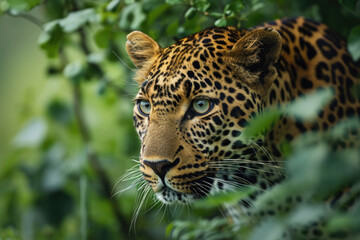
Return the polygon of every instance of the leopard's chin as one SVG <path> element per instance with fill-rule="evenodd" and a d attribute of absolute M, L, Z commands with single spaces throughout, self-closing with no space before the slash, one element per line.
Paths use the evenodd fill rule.
<path fill-rule="evenodd" d="M 203 186 L 202 188 L 193 189 L 193 193 L 185 193 L 177 191 L 167 186 L 160 191 L 155 193 L 156 196 L 158 200 L 165 204 L 189 204 L 198 199 L 201 199 L 207 197 L 205 196 L 211 195 L 211 188 L 206 188 L 206 190 Z"/>
<path fill-rule="evenodd" d="M 166 187 L 159 192 L 155 193 L 156 196 L 158 200 L 165 204 L 189 204 L 193 202 L 194 200 L 198 198 L 198 197 L 193 194 L 187 193 L 182 193 L 169 188 L 170 187 Z"/>

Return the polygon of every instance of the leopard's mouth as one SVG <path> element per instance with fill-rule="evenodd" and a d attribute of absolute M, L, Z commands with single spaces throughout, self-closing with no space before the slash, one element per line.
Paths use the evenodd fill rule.
<path fill-rule="evenodd" d="M 190 187 L 191 190 L 190 193 L 186 193 L 182 192 L 176 190 L 170 186 L 166 185 L 163 186 L 161 190 L 156 192 L 155 194 L 157 198 L 158 199 L 162 202 L 166 204 L 173 204 L 175 203 L 188 204 L 194 201 L 194 200 L 203 198 L 209 195 L 212 189 L 212 182 L 209 178 L 205 177 L 197 181 L 199 182 L 194 186 Z"/>

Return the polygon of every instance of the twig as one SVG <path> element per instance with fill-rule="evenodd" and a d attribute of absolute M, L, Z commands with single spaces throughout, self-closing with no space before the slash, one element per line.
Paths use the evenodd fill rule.
<path fill-rule="evenodd" d="M 100 181 L 104 191 L 103 193 L 105 197 L 109 200 L 116 218 L 119 223 L 121 227 L 121 233 L 128 232 L 129 225 L 125 218 L 122 214 L 117 203 L 116 198 L 112 198 L 112 186 L 111 182 L 108 177 L 105 170 L 104 170 L 99 161 L 98 155 L 90 148 L 91 142 L 91 135 L 83 114 L 83 104 L 81 88 L 80 83 L 74 83 L 73 86 L 74 108 L 77 124 L 79 127 L 81 137 L 84 143 L 87 148 L 87 156 L 92 168 L 93 168 Z"/>
<path fill-rule="evenodd" d="M 14 14 L 8 11 L 9 12 L 6 12 L 9 16 L 14 17 L 20 17 L 25 19 L 32 23 L 38 27 L 42 30 L 43 30 L 43 28 L 44 22 L 41 20 L 37 18 L 32 15 L 25 13 Z"/>
<path fill-rule="evenodd" d="M 100 181 L 104 191 L 103 193 L 105 197 L 109 200 L 114 214 L 117 220 L 120 225 L 120 235 L 129 231 L 129 225 L 119 208 L 116 198 L 112 198 L 112 186 L 111 182 L 108 177 L 106 172 L 101 165 L 97 153 L 92 150 L 91 145 L 91 134 L 84 116 L 83 109 L 83 101 L 81 87 L 80 83 L 74 83 L 73 88 L 74 108 L 77 124 L 79 127 L 81 137 L 87 149 L 87 155 L 89 162 L 91 166 L 94 170 Z M 87 44 L 85 32 L 83 28 L 79 28 L 78 32 L 80 36 L 80 45 L 86 56 L 90 55 L 91 51 Z M 108 84 L 111 82 L 107 78 L 104 72 L 100 66 L 94 63 L 89 63 L 90 66 L 101 78 L 104 81 Z M 74 0 L 72 3 L 72 10 L 75 11 L 79 8 Z"/>

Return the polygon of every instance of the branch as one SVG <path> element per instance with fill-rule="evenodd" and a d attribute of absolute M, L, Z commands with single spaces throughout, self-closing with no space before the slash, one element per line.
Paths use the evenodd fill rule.
<path fill-rule="evenodd" d="M 87 148 L 87 156 L 91 166 L 94 170 L 100 181 L 104 191 L 103 192 L 104 196 L 109 200 L 116 218 L 119 223 L 121 227 L 121 233 L 128 232 L 129 228 L 129 225 L 125 218 L 122 214 L 118 206 L 116 199 L 112 197 L 112 185 L 105 171 L 101 165 L 98 156 L 89 146 L 91 146 L 91 135 L 83 114 L 83 101 L 80 83 L 74 83 L 73 86 L 74 108 L 77 124 L 79 127 L 81 137 L 84 143 Z"/>
<path fill-rule="evenodd" d="M 42 30 L 43 30 L 43 28 L 44 22 L 41 20 L 37 18 L 30 14 L 26 13 L 12 14 L 12 13 L 8 11 L 9 12 L 6 12 L 9 16 L 14 17 L 20 17 L 25 19 L 34 24 Z"/>
<path fill-rule="evenodd" d="M 75 116 L 76 121 L 79 128 L 81 138 L 86 148 L 87 152 L 87 157 L 89 161 L 91 167 L 95 172 L 101 183 L 103 189 L 102 194 L 109 200 L 114 214 L 116 219 L 120 226 L 119 231 L 119 235 L 128 232 L 130 226 L 126 220 L 127 218 L 123 215 L 115 198 L 112 197 L 112 184 L 106 172 L 100 163 L 99 158 L 97 153 L 92 150 L 91 145 L 92 137 L 84 115 L 83 106 L 83 99 L 81 87 L 81 82 L 75 82 L 72 84 L 73 90 L 73 105 Z M 87 45 L 86 37 L 83 28 L 79 28 L 78 32 L 80 36 L 80 45 L 85 55 L 90 55 L 90 49 Z M 107 81 L 107 79 L 104 72 L 100 66 L 96 64 L 90 63 L 90 67 L 96 71 L 100 75 L 103 80 Z M 68 61 L 64 51 L 63 47 L 60 47 L 60 60 L 62 67 L 65 67 Z M 76 11 L 78 9 L 74 0 L 72 3 L 73 4 L 72 11 Z"/>

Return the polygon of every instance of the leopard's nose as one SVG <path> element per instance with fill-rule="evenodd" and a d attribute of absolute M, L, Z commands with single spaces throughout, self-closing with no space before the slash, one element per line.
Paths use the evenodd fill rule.
<path fill-rule="evenodd" d="M 180 161 L 180 160 L 178 157 L 176 160 L 172 162 L 166 159 L 156 161 L 152 160 L 145 160 L 144 159 L 143 164 L 151 168 L 154 172 L 154 173 L 160 177 L 163 182 L 165 177 L 165 176 L 168 171 L 172 168 L 176 166 Z"/>

